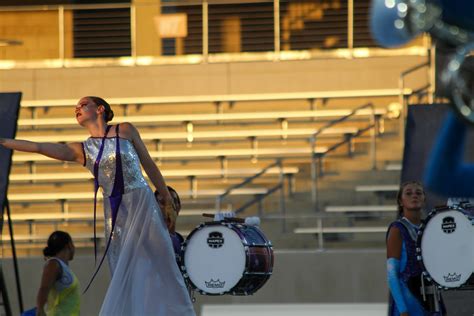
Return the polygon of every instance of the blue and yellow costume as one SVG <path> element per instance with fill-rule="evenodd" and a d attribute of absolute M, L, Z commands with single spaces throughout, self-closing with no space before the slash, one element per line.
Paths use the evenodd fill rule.
<path fill-rule="evenodd" d="M 68 265 L 58 258 L 54 257 L 47 261 L 54 260 L 59 263 L 61 270 L 60 278 L 55 282 L 53 288 L 49 291 L 47 303 L 45 310 L 47 316 L 63 316 L 61 315 L 75 316 L 80 314 L 80 302 L 79 281 Z"/>

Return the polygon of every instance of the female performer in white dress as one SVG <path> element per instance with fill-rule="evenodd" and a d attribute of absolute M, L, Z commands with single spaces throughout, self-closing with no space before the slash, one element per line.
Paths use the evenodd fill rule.
<path fill-rule="evenodd" d="M 106 124 L 113 118 L 113 113 L 108 103 L 99 97 L 85 97 L 79 100 L 75 110 L 78 123 L 89 131 L 91 137 L 82 143 L 56 144 L 7 139 L 0 139 L 0 144 L 8 148 L 22 151 L 39 153 L 63 161 L 75 161 L 87 167 L 95 176 L 96 189 L 101 186 L 104 196 L 104 208 L 106 225 L 107 255 L 112 277 L 99 315 L 141 315 L 180 316 L 195 315 L 183 278 L 176 264 L 172 246 L 167 228 L 174 224 L 175 216 L 171 198 L 162 175 L 148 152 L 136 128 L 131 123 L 123 123 L 112 127 Z M 161 211 L 153 194 L 141 172 L 140 163 L 160 195 L 165 198 L 165 207 Z"/>

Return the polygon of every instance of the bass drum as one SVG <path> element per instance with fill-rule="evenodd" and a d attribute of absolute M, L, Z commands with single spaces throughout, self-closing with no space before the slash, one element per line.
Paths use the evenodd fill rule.
<path fill-rule="evenodd" d="M 273 266 L 273 250 L 270 243 L 259 228 L 242 224 L 225 222 L 210 222 L 199 226 L 191 232 L 183 245 L 183 256 L 181 264 L 181 269 L 186 281 L 193 289 L 197 289 L 202 295 L 221 295 L 225 294 L 238 295 L 249 295 L 254 293 L 263 286 L 272 274 Z"/>
<path fill-rule="evenodd" d="M 458 288 L 469 285 L 469 280 L 474 271 L 474 229 L 470 218 L 465 210 L 457 206 L 434 209 L 423 222 L 420 228 L 417 243 L 418 260 L 420 260 L 423 266 L 425 276 L 434 282 L 440 287 L 447 289 L 451 289 Z"/>

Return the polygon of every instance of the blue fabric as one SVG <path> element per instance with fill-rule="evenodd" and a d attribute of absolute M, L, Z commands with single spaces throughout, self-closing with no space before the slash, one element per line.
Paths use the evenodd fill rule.
<path fill-rule="evenodd" d="M 469 197 L 474 197 L 474 187 L 471 180 L 474 176 L 474 165 L 463 163 L 463 158 L 466 139 L 466 124 L 451 111 L 448 116 L 440 132 L 437 140 L 430 157 L 424 176 L 424 184 L 430 191 L 444 196 Z"/>
<path fill-rule="evenodd" d="M 399 229 L 402 239 L 402 246 L 400 258 L 387 258 L 387 280 L 391 296 L 389 304 L 389 316 L 398 316 L 402 313 L 407 311 L 410 316 L 417 316 L 428 315 L 417 298 L 413 294 L 408 287 L 407 283 L 410 278 L 420 277 L 422 272 L 421 267 L 416 258 L 416 244 L 403 224 L 402 219 L 394 222 L 389 226 L 389 232 L 391 227 L 396 227 Z"/>
<path fill-rule="evenodd" d="M 180 265 L 181 267 L 181 262 L 183 255 L 182 250 L 181 248 L 184 241 L 184 239 L 182 235 L 177 232 L 173 232 L 175 233 L 170 233 L 170 236 L 175 254 L 176 261 L 179 267 Z"/>
<path fill-rule="evenodd" d="M 407 308 L 404 297 L 402 291 L 402 285 L 400 281 L 399 275 L 400 269 L 400 260 L 393 258 L 387 258 L 387 279 L 391 294 L 395 302 L 397 309 L 400 313 L 407 312 Z"/>
<path fill-rule="evenodd" d="M 21 316 L 36 316 L 36 308 L 32 308 L 32 309 L 27 310 L 22 313 L 21 312 Z"/>

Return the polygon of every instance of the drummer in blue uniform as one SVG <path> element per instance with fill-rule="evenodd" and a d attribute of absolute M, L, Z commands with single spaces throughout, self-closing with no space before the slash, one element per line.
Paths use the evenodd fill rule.
<path fill-rule="evenodd" d="M 423 287 L 422 277 L 423 267 L 417 259 L 416 248 L 416 242 L 419 229 L 421 222 L 425 199 L 425 193 L 422 184 L 416 181 L 412 181 L 402 184 L 397 194 L 398 212 L 398 219 L 390 224 L 387 234 L 387 278 L 390 291 L 389 308 L 389 316 L 401 315 L 404 316 L 446 315 L 445 310 L 442 300 L 435 302 L 437 296 L 428 294 L 425 300 L 422 294 L 428 287 Z"/>

